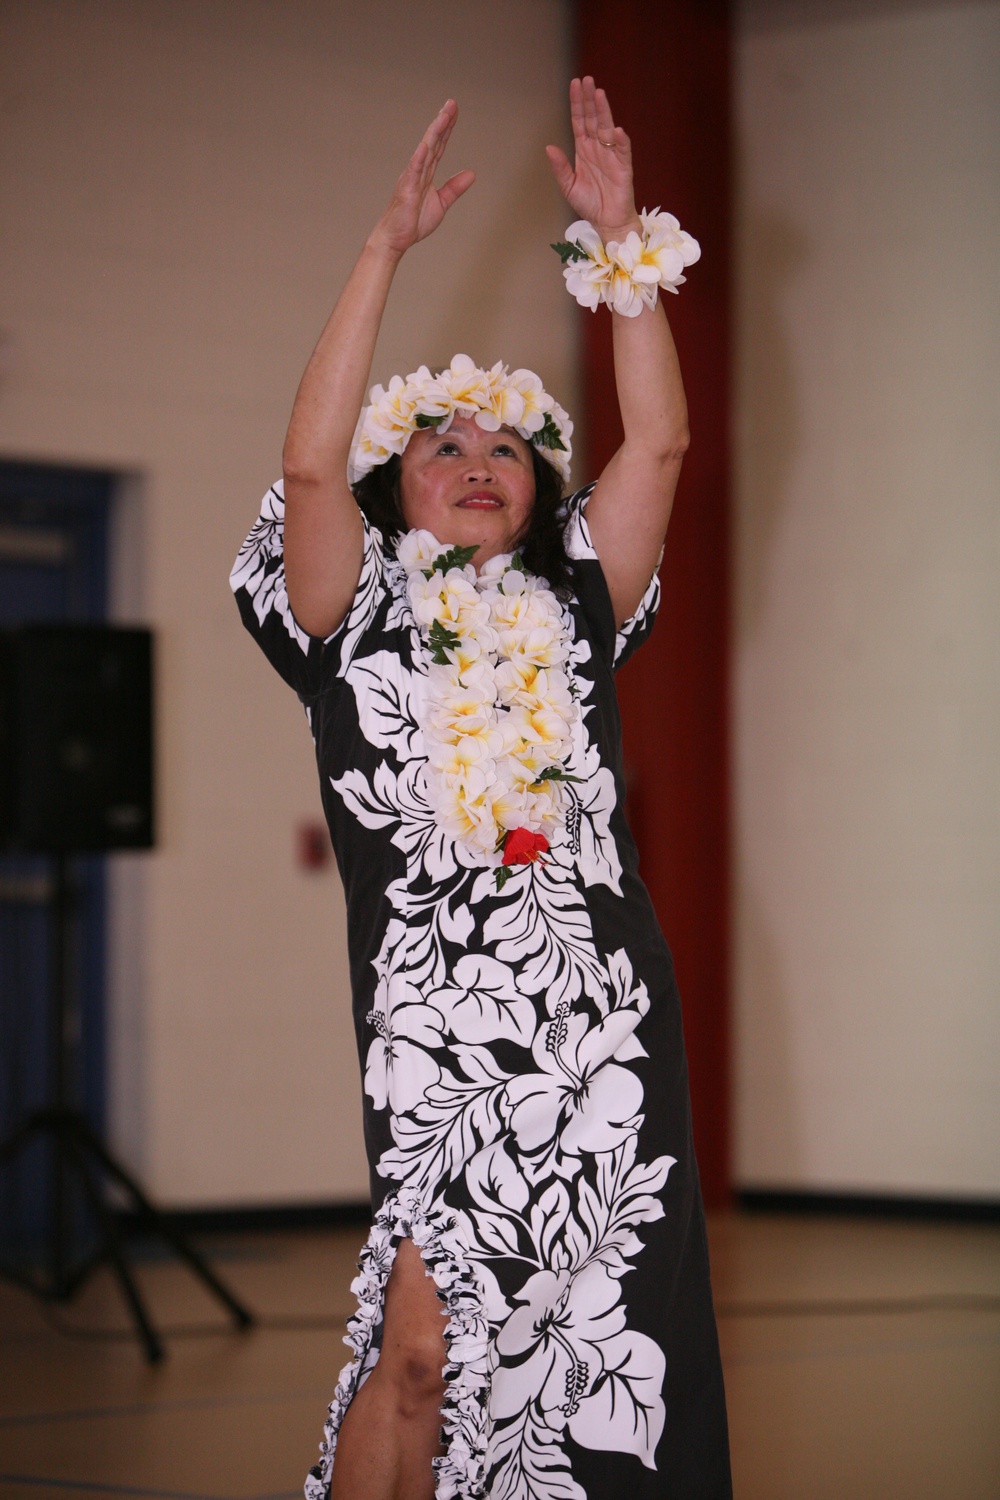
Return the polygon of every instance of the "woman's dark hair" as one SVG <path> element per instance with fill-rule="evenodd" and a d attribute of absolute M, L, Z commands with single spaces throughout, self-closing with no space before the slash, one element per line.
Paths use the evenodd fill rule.
<path fill-rule="evenodd" d="M 530 445 L 535 482 L 535 498 L 528 523 L 516 546 L 528 571 L 547 580 L 557 596 L 565 599 L 572 592 L 572 567 L 564 545 L 565 512 L 562 481 L 554 466 L 541 457 L 534 445 Z M 407 528 L 402 512 L 401 493 L 401 458 L 394 454 L 385 462 L 369 471 L 352 488 L 357 503 L 369 521 L 380 530 L 387 545 L 391 547 Z"/>

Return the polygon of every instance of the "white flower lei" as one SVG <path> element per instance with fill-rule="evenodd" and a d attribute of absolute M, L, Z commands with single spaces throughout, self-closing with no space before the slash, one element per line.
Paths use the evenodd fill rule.
<path fill-rule="evenodd" d="M 543 389 L 541 379 L 529 369 L 509 371 L 501 361 L 488 370 L 476 366 L 468 355 L 459 354 L 435 377 L 425 365 L 405 378 L 393 376 L 387 389 L 378 384 L 370 390 L 370 404 L 361 411 L 349 459 L 348 478 L 351 484 L 395 454 L 401 454 L 416 430 L 432 427 L 446 433 L 456 415 L 473 418 L 482 429 L 495 432 L 505 425 L 533 444 L 567 482 L 569 478 L 573 424 L 564 409 Z"/>
<path fill-rule="evenodd" d="M 579 709 L 571 680 L 563 668 L 569 654 L 569 635 L 562 607 L 545 580 L 525 574 L 517 552 L 491 558 L 477 575 L 469 560 L 476 548 L 445 547 L 428 531 L 412 530 L 399 542 L 396 553 L 406 573 L 410 604 L 431 652 L 422 725 L 429 750 L 425 776 L 428 797 L 440 826 L 475 854 L 479 863 L 497 866 L 498 886 L 503 884 L 510 863 L 532 862 L 547 847 L 553 830 L 564 823 L 568 775 L 564 766 Z M 515 853 L 521 845 L 536 852 Z"/>
<path fill-rule="evenodd" d="M 609 241 L 606 246 L 590 221 L 576 221 L 567 228 L 565 241 L 553 245 L 564 262 L 563 274 L 569 291 L 581 305 L 594 310 L 603 302 L 611 306 L 612 310 L 626 317 L 637 317 L 645 306 L 655 308 L 660 287 L 675 294 L 686 279 L 681 271 L 701 258 L 700 246 L 693 237 L 681 228 L 675 216 L 657 209 L 641 212 L 642 233 L 631 231 L 623 242 Z"/>

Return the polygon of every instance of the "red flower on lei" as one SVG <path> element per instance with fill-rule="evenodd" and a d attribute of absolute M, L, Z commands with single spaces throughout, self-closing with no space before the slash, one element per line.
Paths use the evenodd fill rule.
<path fill-rule="evenodd" d="M 508 831 L 504 839 L 502 865 L 535 863 L 549 848 L 549 843 L 544 834 L 533 832 L 526 828 L 520 827 Z"/>

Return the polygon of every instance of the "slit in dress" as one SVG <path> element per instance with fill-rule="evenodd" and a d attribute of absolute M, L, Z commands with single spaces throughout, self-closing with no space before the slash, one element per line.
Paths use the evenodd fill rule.
<path fill-rule="evenodd" d="M 354 1358 L 342 1369 L 326 1421 L 319 1460 L 306 1479 L 305 1500 L 328 1500 L 338 1433 L 349 1403 L 377 1363 L 381 1344 L 385 1290 L 400 1241 L 412 1239 L 446 1306 L 444 1379 L 446 1388 L 441 1410 L 443 1454 L 435 1460 L 435 1500 L 478 1500 L 483 1495 L 489 1421 L 489 1331 L 482 1284 L 469 1257 L 455 1214 L 444 1205 L 425 1204 L 416 1189 L 404 1187 L 383 1201 L 359 1259 L 359 1274 L 350 1287 L 358 1299 L 358 1310 L 348 1322 L 345 1340 L 354 1350 Z"/>

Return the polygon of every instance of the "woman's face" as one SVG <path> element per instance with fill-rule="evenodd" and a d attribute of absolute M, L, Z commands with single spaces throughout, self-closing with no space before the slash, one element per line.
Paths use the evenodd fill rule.
<path fill-rule="evenodd" d="M 494 432 L 485 431 L 471 418 L 455 417 L 446 434 L 427 428 L 414 433 L 402 455 L 400 488 L 403 516 L 408 529 L 428 529 L 440 543 L 478 547 L 472 563 L 478 568 L 496 554 L 513 551 L 526 528 L 535 499 L 535 478 L 530 444 L 506 427 Z"/>

